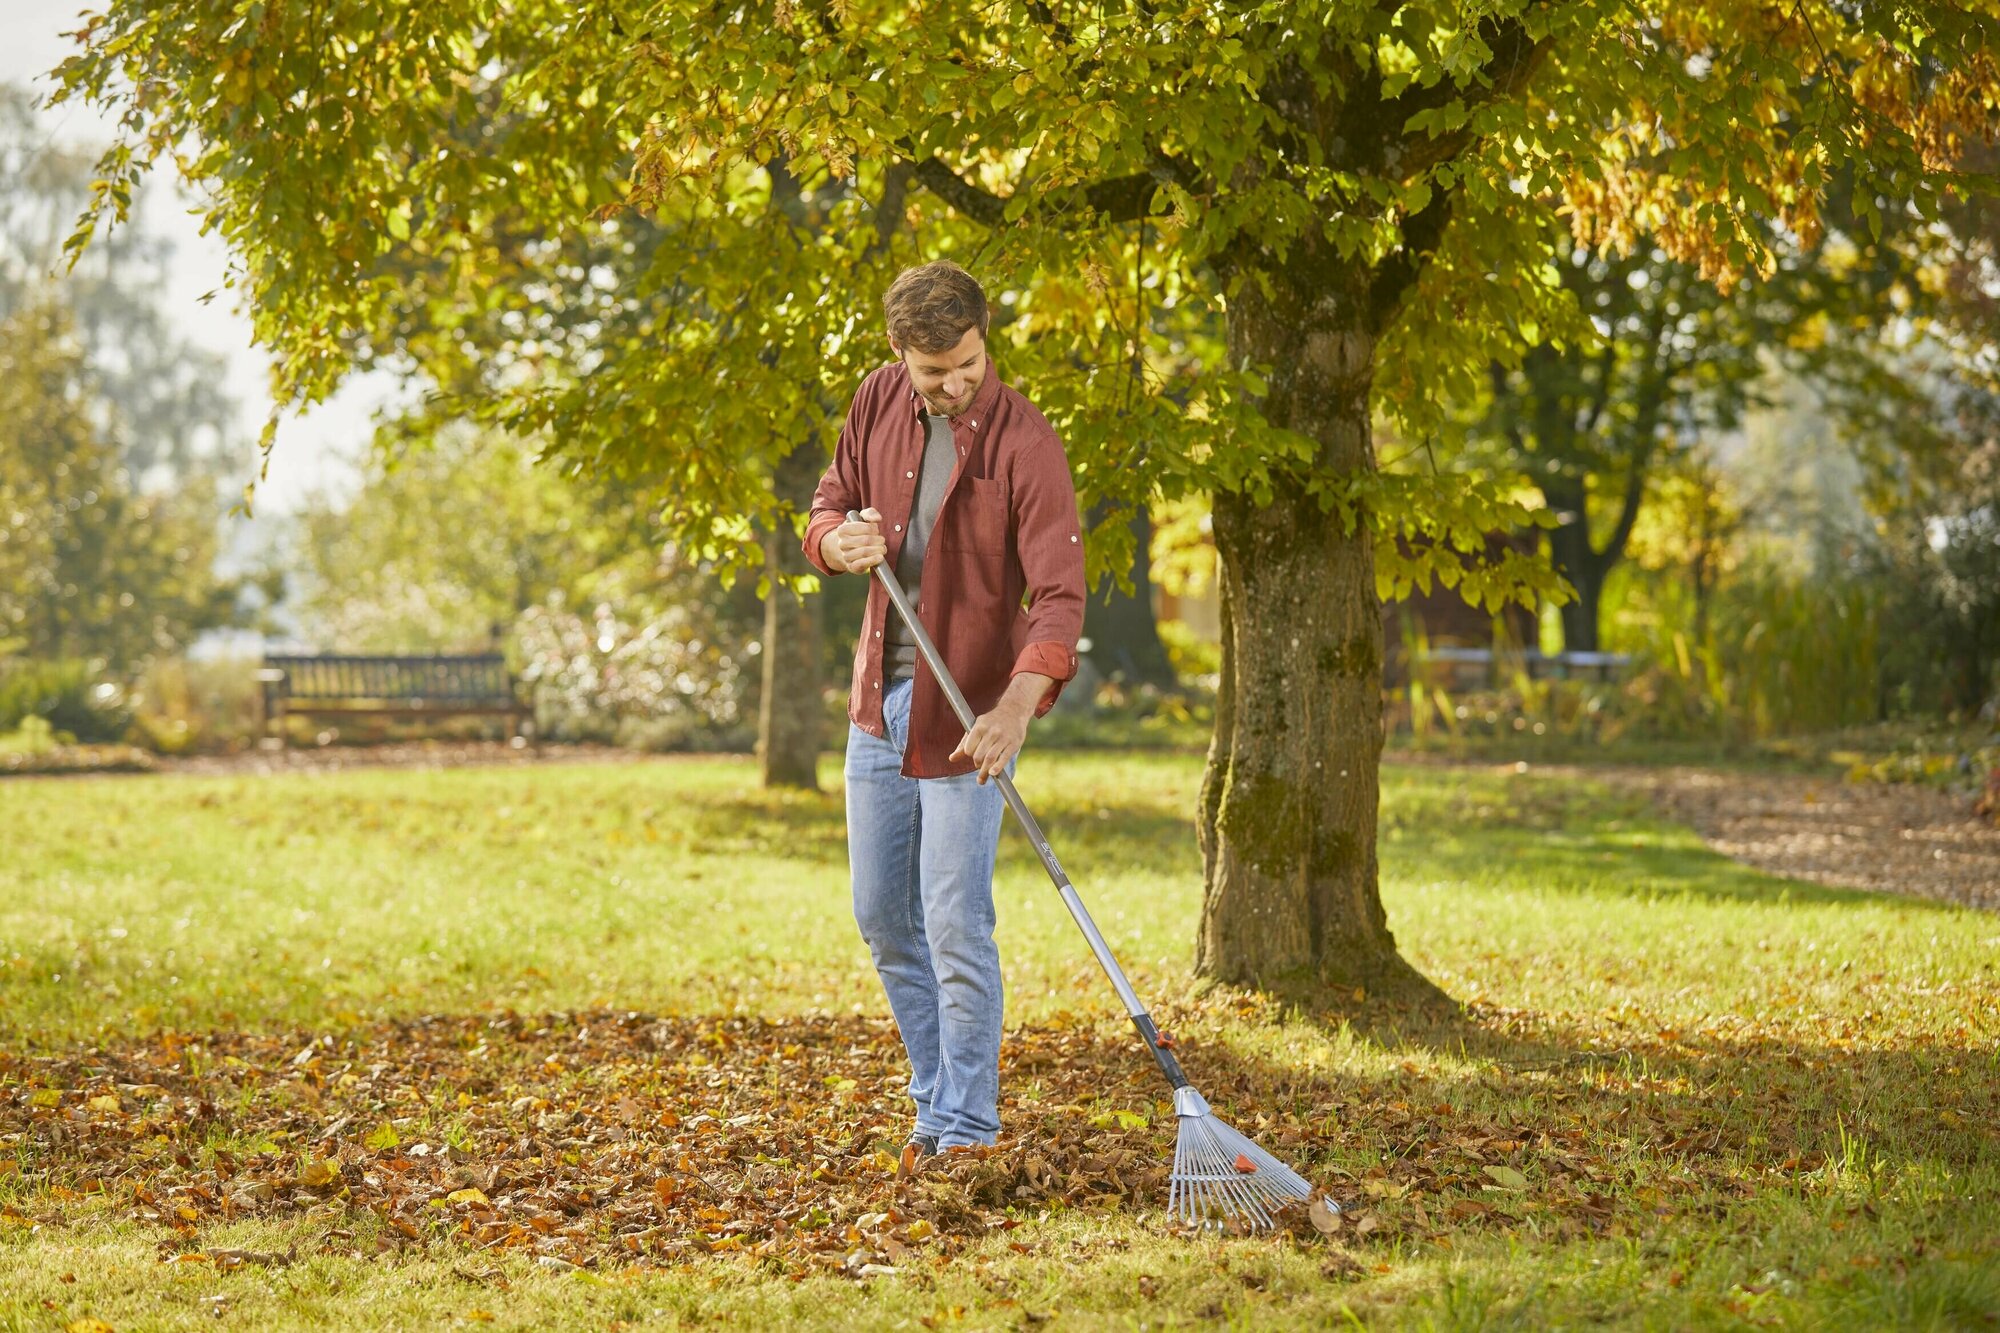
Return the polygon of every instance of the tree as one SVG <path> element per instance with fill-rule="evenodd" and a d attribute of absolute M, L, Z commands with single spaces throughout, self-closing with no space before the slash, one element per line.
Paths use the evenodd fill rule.
<path fill-rule="evenodd" d="M 123 462 L 140 485 L 159 490 L 196 476 L 220 481 L 223 470 L 242 466 L 236 455 L 235 403 L 226 390 L 227 359 L 178 335 L 163 300 L 174 247 L 156 233 L 135 226 L 122 229 L 61 277 L 61 299 L 90 368 L 99 421 L 109 426 L 115 413 Z M 36 114 L 33 96 L 19 88 L 0 84 L 0 316 L 46 301 L 61 261 L 64 230 L 91 195 L 93 152 L 55 142 L 52 127 Z"/>
<path fill-rule="evenodd" d="M 237 587 L 214 576 L 220 506 L 213 487 L 197 479 L 170 493 L 150 494 L 137 490 L 116 439 L 94 417 L 95 387 L 86 356 L 65 308 L 51 300 L 16 310 L 0 321 L 0 643 L 28 658 L 89 660 L 118 673 L 134 670 L 154 655 L 181 650 L 203 630 L 234 623 Z"/>
<path fill-rule="evenodd" d="M 1465 474 L 1384 475 L 1374 466 L 1372 407 L 1422 438 L 1489 365 L 1576 312 L 1551 269 L 1547 216 L 1567 209 L 1579 244 L 1625 250 L 1643 233 L 1712 282 L 1770 270 L 1767 227 L 1810 231 L 1831 161 L 1850 163 L 1869 209 L 1934 211 L 1964 135 L 1992 130 L 1994 24 L 1949 4 L 1643 6 L 1593 1 L 1166 8 L 1149 0 L 1073 13 L 1030 0 L 931 15 L 871 0 L 508 6 L 465 0 L 410 7 L 369 0 L 312 8 L 113 1 L 60 72 L 66 92 L 116 106 L 127 133 L 100 166 L 108 197 L 175 145 L 198 141 L 181 168 L 210 191 L 209 216 L 238 254 L 285 400 L 319 398 L 356 362 L 356 340 L 388 347 L 402 296 L 380 258 L 407 245 L 450 255 L 449 303 L 477 303 L 477 260 L 498 218 L 561 238 L 601 208 L 670 218 L 685 239 L 650 280 L 702 296 L 701 308 L 636 340 L 606 328 L 583 375 L 521 381 L 502 409 L 549 433 L 576 466 L 667 470 L 678 500 L 667 519 L 751 565 L 756 522 L 782 514 L 768 466 L 808 432 L 828 443 L 838 426 L 824 411 L 877 355 L 858 337 L 885 272 L 859 265 L 901 175 L 929 200 L 915 211 L 926 251 L 959 254 L 1014 295 L 1007 361 L 1064 433 L 1087 503 L 1211 493 L 1224 617 L 1223 679 L 1199 818 L 1207 875 L 1197 966 L 1226 980 L 1428 989 L 1396 952 L 1376 886 L 1381 591 L 1432 573 L 1392 557 L 1399 535 L 1425 535 L 1444 576 L 1482 598 L 1555 590 L 1548 576 L 1456 559 L 1529 515 Z M 1138 303 L 1170 297 L 1226 310 L 1225 352 L 1178 398 L 1153 381 L 1132 392 Z M 810 239 L 770 225 L 771 163 L 782 153 L 786 172 L 829 201 L 824 230 Z M 494 87 L 515 115 L 482 127 L 475 152 L 440 151 Z M 1093 562 L 1129 560 L 1129 533 L 1095 530 Z"/>
<path fill-rule="evenodd" d="M 1652 481 L 1681 462 L 1710 434 L 1738 427 L 1749 409 L 1769 405 L 1779 376 L 1822 383 L 1832 399 L 1868 403 L 1871 414 L 1886 399 L 1918 407 L 1896 370 L 1897 358 L 1949 304 L 1936 278 L 1957 240 L 1915 218 L 1891 217 L 1873 238 L 1855 224 L 1845 189 L 1835 188 L 1820 218 L 1825 232 L 1811 245 L 1777 234 L 1765 239 L 1777 267 L 1769 277 L 1723 291 L 1653 244 L 1606 256 L 1580 246 L 1552 262 L 1586 322 L 1576 336 L 1549 339 L 1529 349 L 1516 366 L 1491 365 L 1492 393 L 1477 427 L 1499 446 L 1493 465 L 1523 473 L 1538 488 L 1556 520 L 1547 536 L 1554 565 L 1577 594 L 1560 608 L 1567 649 L 1593 651 L 1599 647 L 1601 597 L 1607 575 L 1622 559 Z"/>
<path fill-rule="evenodd" d="M 398 421 L 384 430 L 354 498 L 340 502 L 320 496 L 297 516 L 298 548 L 289 561 L 298 574 L 288 596 L 307 631 L 339 650 L 360 652 L 463 651 L 486 649 L 526 611 L 551 599 L 586 602 L 612 566 L 649 566 L 657 557 L 657 543 L 641 506 L 610 488 L 535 467 L 535 453 L 510 438 L 464 425 L 406 438 Z"/>

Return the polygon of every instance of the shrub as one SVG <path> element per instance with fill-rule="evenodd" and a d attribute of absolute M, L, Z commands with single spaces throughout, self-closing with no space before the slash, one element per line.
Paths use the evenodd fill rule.
<path fill-rule="evenodd" d="M 755 665 L 756 641 L 730 642 L 730 631 L 698 604 L 675 604 L 647 612 L 626 612 L 600 602 L 587 618 L 558 604 L 529 608 L 515 625 L 523 665 L 519 676 L 532 692 L 538 731 L 548 739 L 632 743 L 651 749 L 714 748 L 729 744 L 741 723 L 755 724 L 741 704 L 745 679 Z"/>
<path fill-rule="evenodd" d="M 192 661 L 179 657 L 161 658 L 149 665 L 132 691 L 131 704 L 137 739 L 156 752 L 164 754 L 237 750 L 254 742 L 262 726 L 262 700 L 256 659 L 231 657 Z"/>
<path fill-rule="evenodd" d="M 68 734 L 74 741 L 87 744 L 119 741 L 125 736 L 131 721 L 122 691 L 115 683 L 99 680 L 92 663 L 67 659 L 50 661 L 23 660 L 0 669 L 0 731 L 14 731 L 28 716 L 43 718 L 55 732 Z"/>

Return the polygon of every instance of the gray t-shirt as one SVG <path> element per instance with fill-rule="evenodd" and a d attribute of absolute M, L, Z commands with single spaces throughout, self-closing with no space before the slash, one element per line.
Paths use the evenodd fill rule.
<path fill-rule="evenodd" d="M 955 463 L 956 448 L 949 417 L 925 412 L 928 434 L 923 460 L 919 468 L 916 497 L 906 532 L 895 563 L 896 577 L 915 607 L 927 548 Z M 899 614 L 890 614 L 884 633 L 885 652 L 892 680 L 913 676 L 919 653 Z"/>

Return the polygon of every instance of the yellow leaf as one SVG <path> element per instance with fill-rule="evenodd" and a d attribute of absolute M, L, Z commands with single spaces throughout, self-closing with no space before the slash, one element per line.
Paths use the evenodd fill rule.
<path fill-rule="evenodd" d="M 1035 80 L 1031 73 L 1023 72 L 1017 76 L 1013 83 L 1014 90 L 1019 94 L 1025 96 L 1035 87 Z"/>
<path fill-rule="evenodd" d="M 935 1227 L 929 1220 L 919 1219 L 910 1224 L 907 1230 L 908 1238 L 912 1241 L 917 1241 L 929 1238 L 935 1234 Z"/>
<path fill-rule="evenodd" d="M 385 1121 L 380 1127 L 365 1138 L 364 1142 L 367 1147 L 378 1151 L 396 1147 L 400 1144 L 400 1138 L 392 1123 Z"/>
<path fill-rule="evenodd" d="M 115 1333 L 113 1326 L 103 1321 L 93 1318 L 85 1318 L 72 1321 L 65 1326 L 65 1333 Z"/>
<path fill-rule="evenodd" d="M 90 1110 L 104 1112 L 117 1112 L 121 1110 L 121 1104 L 117 1096 L 110 1094 L 103 1094 L 89 1099 L 87 1105 Z"/>
<path fill-rule="evenodd" d="M 1483 1168 L 1485 1174 L 1503 1188 L 1514 1190 L 1526 1190 L 1528 1183 L 1524 1175 L 1514 1168 L 1502 1165 L 1491 1165 Z"/>
<path fill-rule="evenodd" d="M 1147 1116 L 1128 1110 L 1121 1109 L 1105 1113 L 1092 1117 L 1090 1121 L 1093 1127 L 1105 1129 L 1132 1129 L 1145 1128 L 1149 1123 Z"/>
<path fill-rule="evenodd" d="M 485 1205 L 490 1202 L 487 1196 L 480 1190 L 476 1188 L 464 1188 L 451 1193 L 448 1198 L 452 1203 Z"/>
<path fill-rule="evenodd" d="M 338 1162 L 332 1159 L 310 1160 L 300 1173 L 301 1183 L 310 1188 L 318 1188 L 328 1185 L 340 1177 L 340 1167 Z"/>

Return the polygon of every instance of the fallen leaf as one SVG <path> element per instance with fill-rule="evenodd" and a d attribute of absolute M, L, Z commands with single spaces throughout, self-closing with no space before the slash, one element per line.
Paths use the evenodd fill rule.
<path fill-rule="evenodd" d="M 1312 1226 L 1322 1234 L 1333 1234 L 1339 1229 L 1341 1222 L 1339 1209 L 1321 1196 L 1312 1200 L 1308 1214 Z"/>
<path fill-rule="evenodd" d="M 1488 1165 L 1483 1168 L 1484 1173 L 1501 1187 L 1510 1190 L 1525 1190 L 1528 1186 L 1528 1181 L 1522 1173 L 1514 1168 L 1503 1165 Z"/>

